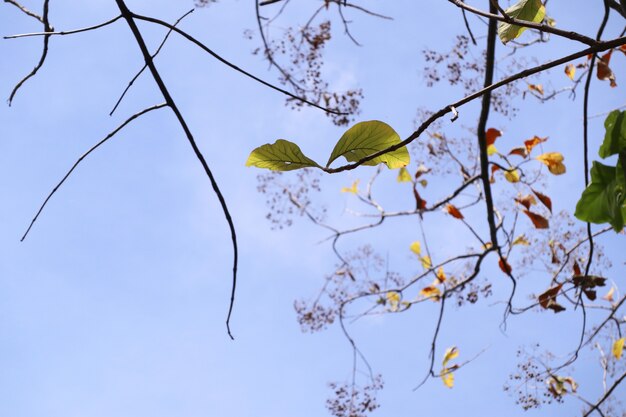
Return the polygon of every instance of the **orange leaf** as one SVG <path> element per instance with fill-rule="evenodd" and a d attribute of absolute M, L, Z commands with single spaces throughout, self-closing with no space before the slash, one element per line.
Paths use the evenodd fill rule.
<path fill-rule="evenodd" d="M 527 149 L 524 147 L 516 147 L 518 148 L 513 148 L 509 153 L 508 155 L 517 155 L 523 157 L 527 157 L 528 153 L 527 154 Z"/>
<path fill-rule="evenodd" d="M 576 261 L 574 261 L 573 267 L 573 271 L 575 276 L 579 276 L 582 275 L 581 269 Z"/>
<path fill-rule="evenodd" d="M 497 165 L 493 165 L 492 164 L 491 169 L 490 183 L 495 183 L 495 178 L 494 173 L 500 169 Z"/>
<path fill-rule="evenodd" d="M 500 268 L 505 274 L 509 274 L 512 272 L 512 268 L 505 258 L 500 258 L 498 264 Z"/>
<path fill-rule="evenodd" d="M 537 197 L 549 210 L 552 214 L 552 203 L 550 197 L 535 190 L 531 188 L 532 191 Z"/>
<path fill-rule="evenodd" d="M 426 208 L 427 202 L 421 198 L 420 194 L 418 192 L 416 187 L 414 185 L 413 191 L 416 202 L 416 209 L 420 210 L 424 210 Z"/>
<path fill-rule="evenodd" d="M 451 204 L 447 204 L 445 208 L 445 209 L 449 214 L 458 219 L 464 219 L 464 217 L 460 210 L 453 205 Z"/>
<path fill-rule="evenodd" d="M 522 197 L 513 199 L 517 202 L 522 205 L 527 209 L 530 209 L 531 204 L 532 205 L 536 205 L 537 203 L 535 198 L 531 195 L 527 195 Z"/>
<path fill-rule="evenodd" d="M 528 210 L 523 210 L 523 211 L 531 220 L 534 225 L 537 229 L 545 229 L 549 228 L 549 223 L 547 219 L 542 216 L 532 212 Z"/>
<path fill-rule="evenodd" d="M 489 128 L 486 132 L 486 142 L 487 146 L 493 145 L 495 143 L 496 139 L 502 135 L 501 131 L 494 128 Z"/>
<path fill-rule="evenodd" d="M 543 86 L 540 84 L 528 84 L 529 90 L 534 91 L 541 95 L 545 95 L 544 94 Z"/>
<path fill-rule="evenodd" d="M 548 138 L 541 138 L 537 136 L 532 137 L 534 138 L 525 141 L 524 143 L 528 154 L 530 154 L 533 148 L 537 145 L 541 143 L 546 142 Z"/>
<path fill-rule="evenodd" d="M 576 71 L 576 67 L 572 64 L 570 64 L 565 67 L 565 73 L 571 80 L 575 80 L 574 79 Z"/>
<path fill-rule="evenodd" d="M 611 50 L 601 57 L 598 62 L 597 75 L 598 80 L 606 80 L 610 81 L 610 87 L 617 87 L 615 75 L 609 66 L 609 63 L 611 58 L 612 50 Z"/>
<path fill-rule="evenodd" d="M 443 267 L 439 267 L 437 271 L 436 272 L 436 277 L 439 282 L 439 283 L 443 283 L 446 281 L 446 277 Z"/>
<path fill-rule="evenodd" d="M 549 152 L 538 156 L 535 158 L 546 165 L 551 173 L 555 175 L 560 175 L 566 173 L 566 168 L 562 161 L 565 159 L 562 154 L 558 152 Z"/>

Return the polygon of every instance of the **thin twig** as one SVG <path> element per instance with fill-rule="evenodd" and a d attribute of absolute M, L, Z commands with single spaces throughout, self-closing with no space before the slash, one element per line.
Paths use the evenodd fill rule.
<path fill-rule="evenodd" d="M 37 220 L 49 201 L 52 197 L 64 183 L 82 161 L 94 151 L 114 136 L 128 124 L 137 118 L 151 111 L 165 107 L 167 103 L 163 103 L 145 109 L 133 115 L 127 119 L 120 125 L 78 158 L 78 159 L 51 191 L 43 202 L 33 218 L 29 226 L 23 235 L 20 241 L 24 241 L 34 224 Z"/>
<path fill-rule="evenodd" d="M 4 39 L 13 39 L 29 37 L 42 36 L 48 37 L 51 36 L 62 36 L 85 32 L 98 29 L 110 25 L 118 20 L 123 17 L 119 15 L 105 22 L 95 25 L 78 29 L 66 31 L 53 31 L 53 29 L 42 32 L 37 32 L 4 36 Z"/>
<path fill-rule="evenodd" d="M 139 77 L 147 67 L 147 64 L 144 65 L 129 82 L 128 84 L 119 98 L 113 108 L 109 114 L 111 117 L 121 103 L 126 94 L 130 89 L 134 83 Z M 155 52 L 151 56 L 152 60 L 158 55 L 165 44 L 169 37 L 172 32 L 171 28 L 166 34 L 161 43 Z M 192 13 L 195 9 L 191 9 L 177 20 L 173 25 L 176 26 L 186 17 Z"/>

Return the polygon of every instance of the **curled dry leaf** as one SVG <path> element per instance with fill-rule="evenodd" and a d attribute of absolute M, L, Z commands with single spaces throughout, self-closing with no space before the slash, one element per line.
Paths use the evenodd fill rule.
<path fill-rule="evenodd" d="M 532 91 L 536 92 L 540 95 L 544 95 L 544 90 L 542 84 L 529 84 L 528 86 L 530 91 Z"/>
<path fill-rule="evenodd" d="M 599 58 L 597 65 L 598 66 L 597 71 L 597 77 L 599 80 L 610 81 L 610 86 L 614 88 L 617 86 L 616 81 L 615 75 L 609 66 L 610 61 L 612 53 L 612 50 L 611 50 Z"/>
<path fill-rule="evenodd" d="M 568 64 L 565 68 L 565 74 L 572 80 L 574 80 L 575 75 L 576 71 L 576 66 L 575 68 L 574 64 Z"/>
<path fill-rule="evenodd" d="M 548 210 L 552 213 L 552 203 L 550 197 L 535 190 L 531 188 L 531 190 Z"/>
<path fill-rule="evenodd" d="M 524 144 L 528 155 L 530 154 L 534 147 L 541 143 L 545 142 L 549 139 L 547 137 L 545 138 L 541 138 L 537 136 L 535 136 L 531 139 L 524 141 Z"/>
<path fill-rule="evenodd" d="M 516 198 L 513 200 L 515 201 L 523 206 L 528 210 L 529 210 L 532 205 L 536 205 L 537 204 L 536 200 L 534 196 L 529 194 L 529 195 L 524 196 Z"/>
<path fill-rule="evenodd" d="M 451 204 L 447 204 L 445 207 L 446 212 L 452 216 L 458 219 L 464 219 L 464 217 L 463 215 L 458 208 Z"/>
<path fill-rule="evenodd" d="M 535 158 L 546 165 L 551 173 L 555 175 L 560 175 L 566 173 L 566 168 L 563 162 L 564 158 L 562 154 L 558 152 L 549 152 L 538 156 Z"/>
<path fill-rule="evenodd" d="M 538 214 L 532 212 L 528 210 L 523 210 L 523 211 L 530 219 L 535 227 L 535 228 L 540 229 L 545 229 L 549 228 L 549 221 L 544 217 Z"/>
<path fill-rule="evenodd" d="M 512 268 L 511 266 L 506 259 L 502 258 L 500 258 L 498 262 L 498 264 L 501 270 L 506 274 L 511 274 L 512 270 Z"/>
<path fill-rule="evenodd" d="M 562 288 L 563 284 L 559 284 L 547 290 L 538 297 L 539 304 L 545 309 L 550 309 L 557 313 L 566 309 L 559 304 L 556 300 L 558 294 Z"/>

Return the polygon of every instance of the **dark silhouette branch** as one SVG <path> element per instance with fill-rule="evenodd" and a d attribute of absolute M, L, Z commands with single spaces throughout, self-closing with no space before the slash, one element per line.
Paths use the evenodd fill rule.
<path fill-rule="evenodd" d="M 131 30 L 140 49 L 146 63 L 153 77 L 167 104 L 175 115 L 193 151 L 203 168 L 205 173 L 209 179 L 213 190 L 217 196 L 231 233 L 231 238 L 233 249 L 233 265 L 231 297 L 226 322 L 227 332 L 231 339 L 234 339 L 230 327 L 230 320 L 234 304 L 237 279 L 238 255 L 237 239 L 234 224 L 224 197 L 210 168 L 206 160 L 198 147 L 193 135 L 178 107 L 169 92 L 154 63 L 141 33 L 135 21 L 136 16 L 127 7 L 124 0 L 116 0 L 119 9 Z M 174 26 L 167 24 L 163 22 L 164 25 L 178 31 Z"/>

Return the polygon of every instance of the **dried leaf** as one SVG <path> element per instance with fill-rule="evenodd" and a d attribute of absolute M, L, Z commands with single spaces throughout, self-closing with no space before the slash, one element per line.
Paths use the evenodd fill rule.
<path fill-rule="evenodd" d="M 357 194 L 358 192 L 358 187 L 359 181 L 357 178 L 356 182 L 355 180 L 351 186 L 352 187 L 345 187 L 341 188 L 341 192 L 344 193 L 348 193 Z"/>
<path fill-rule="evenodd" d="M 443 359 L 442 364 L 444 368 L 447 368 L 447 363 L 451 360 L 455 359 L 459 356 L 459 352 L 458 347 L 454 346 L 446 349 Z"/>
<path fill-rule="evenodd" d="M 528 86 L 530 91 L 534 91 L 541 95 L 544 95 L 544 90 L 542 84 L 529 84 Z"/>
<path fill-rule="evenodd" d="M 612 286 L 605 296 L 604 296 L 601 298 L 611 303 L 615 302 L 614 301 L 613 294 L 614 296 L 615 288 Z"/>
<path fill-rule="evenodd" d="M 514 240 L 512 243 L 512 245 L 519 245 L 526 246 L 530 246 L 530 243 L 525 236 L 526 235 L 521 235 L 514 239 Z"/>
<path fill-rule="evenodd" d="M 535 190 L 531 188 L 531 190 L 544 205 L 544 206 L 548 208 L 551 213 L 552 213 L 552 203 L 550 197 Z"/>
<path fill-rule="evenodd" d="M 425 270 L 427 270 L 431 269 L 432 265 L 431 259 L 430 257 L 426 255 L 421 258 L 421 262 L 422 266 Z"/>
<path fill-rule="evenodd" d="M 523 211 L 531 220 L 534 226 L 538 229 L 545 229 L 549 228 L 549 223 L 547 219 L 542 216 L 532 212 L 528 210 L 523 210 Z"/>
<path fill-rule="evenodd" d="M 611 58 L 612 50 L 611 50 L 604 55 L 599 58 L 597 65 L 597 78 L 600 80 L 606 80 L 610 81 L 610 86 L 614 88 L 617 86 L 616 81 L 615 75 L 609 66 L 609 63 Z"/>
<path fill-rule="evenodd" d="M 548 140 L 547 136 L 546 138 L 541 138 L 537 136 L 532 137 L 534 138 L 525 141 L 524 144 L 528 155 L 529 154 L 530 154 L 533 148 L 539 144 L 547 141 Z"/>
<path fill-rule="evenodd" d="M 620 360 L 622 355 L 624 346 L 626 339 L 626 338 L 622 337 L 614 342 L 612 349 L 612 353 L 616 360 Z"/>
<path fill-rule="evenodd" d="M 508 155 L 515 155 L 520 156 L 524 158 L 528 156 L 528 153 L 526 148 L 524 147 L 516 147 L 509 151 Z"/>
<path fill-rule="evenodd" d="M 464 219 L 464 217 L 460 210 L 453 205 L 451 204 L 447 204 L 445 207 L 446 212 L 458 219 Z"/>
<path fill-rule="evenodd" d="M 415 187 L 413 187 L 413 191 L 416 202 L 416 209 L 419 210 L 423 210 L 426 208 L 427 204 L 426 200 L 422 199 L 419 193 Z"/>
<path fill-rule="evenodd" d="M 565 68 L 565 74 L 572 80 L 574 80 L 575 75 L 576 71 L 576 67 L 572 64 L 568 64 Z"/>
<path fill-rule="evenodd" d="M 581 270 L 577 262 L 575 261 L 574 260 L 573 269 L 574 275 L 577 276 L 582 275 Z"/>
<path fill-rule="evenodd" d="M 538 297 L 539 304 L 545 309 L 552 309 L 556 313 L 557 313 L 566 309 L 564 307 L 557 303 L 556 298 L 561 289 L 564 284 L 559 284 L 547 290 Z"/>
<path fill-rule="evenodd" d="M 501 270 L 506 274 L 511 274 L 512 270 L 512 268 L 510 264 L 508 263 L 506 259 L 502 258 L 500 258 L 498 264 Z"/>
<path fill-rule="evenodd" d="M 549 152 L 538 156 L 535 158 L 545 164 L 548 168 L 551 173 L 555 175 L 560 175 L 566 173 L 566 168 L 563 162 L 564 158 L 562 154 L 557 152 Z"/>
<path fill-rule="evenodd" d="M 450 370 L 446 369 L 445 368 L 442 372 L 441 377 L 443 382 L 445 386 L 449 388 L 453 388 L 454 384 L 454 375 Z"/>
<path fill-rule="evenodd" d="M 531 205 L 535 205 L 537 204 L 536 199 L 531 194 L 525 196 L 513 199 L 515 200 L 515 201 L 525 207 L 527 210 L 530 209 Z"/>
<path fill-rule="evenodd" d="M 441 292 L 439 288 L 434 285 L 429 285 L 431 286 L 424 287 L 419 293 L 421 296 L 428 299 L 429 298 L 436 302 L 440 300 L 441 296 Z"/>
<path fill-rule="evenodd" d="M 446 280 L 447 279 L 445 273 L 443 269 L 443 267 L 439 267 L 436 273 L 436 277 L 439 282 L 440 283 L 444 283 Z"/>

